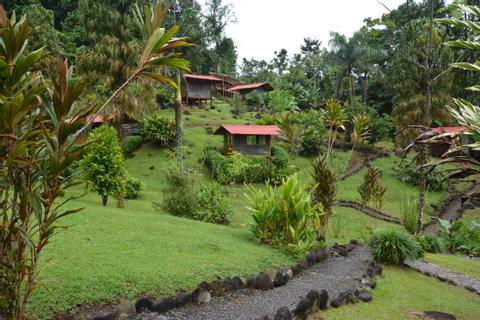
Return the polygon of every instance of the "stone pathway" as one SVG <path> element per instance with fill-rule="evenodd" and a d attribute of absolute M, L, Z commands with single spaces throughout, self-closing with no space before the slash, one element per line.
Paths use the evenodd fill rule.
<path fill-rule="evenodd" d="M 455 286 L 464 288 L 472 292 L 477 292 L 475 293 L 480 294 L 480 279 L 478 279 L 468 276 L 467 275 L 442 268 L 434 264 L 418 260 L 413 261 L 405 261 L 404 264 L 409 267 L 430 277 L 435 277 L 440 280 L 448 283 Z"/>
<path fill-rule="evenodd" d="M 136 315 L 129 319 L 136 320 L 158 320 L 162 319 L 175 320 L 195 320 L 199 319 L 220 320 L 252 320 L 266 315 L 273 316 L 278 309 L 285 306 L 291 309 L 312 289 L 320 290 L 324 289 L 328 291 L 330 297 L 334 298 L 341 292 L 353 289 L 360 284 L 360 280 L 365 273 L 372 258 L 368 248 L 360 247 L 349 253 L 347 257 L 332 257 L 311 267 L 295 277 L 285 285 L 268 291 L 248 290 L 240 290 L 219 298 L 213 298 L 210 303 L 202 305 L 188 305 L 184 307 L 174 309 L 162 315 L 150 313 Z"/>

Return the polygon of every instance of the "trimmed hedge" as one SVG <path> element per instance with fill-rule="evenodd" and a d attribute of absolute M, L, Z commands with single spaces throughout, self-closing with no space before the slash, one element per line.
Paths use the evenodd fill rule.
<path fill-rule="evenodd" d="M 212 171 L 213 177 L 216 181 L 222 184 L 251 183 L 259 183 L 269 181 L 274 184 L 280 183 L 283 178 L 287 176 L 288 156 L 285 150 L 279 147 L 274 147 L 272 150 L 272 157 L 258 156 L 244 156 L 239 153 L 234 153 L 227 157 L 216 150 L 208 149 L 205 151 L 204 162 L 207 167 Z"/>
<path fill-rule="evenodd" d="M 131 136 L 127 136 L 124 142 L 122 149 L 124 156 L 127 157 L 132 156 L 134 152 L 140 148 L 143 142 L 143 138 L 141 136 L 133 135 Z"/>

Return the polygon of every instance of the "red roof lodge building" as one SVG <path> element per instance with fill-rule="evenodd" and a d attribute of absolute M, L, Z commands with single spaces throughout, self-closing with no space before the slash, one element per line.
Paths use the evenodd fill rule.
<path fill-rule="evenodd" d="M 278 136 L 280 132 L 279 128 L 275 125 L 221 125 L 213 134 L 224 136 L 224 154 L 229 154 L 235 151 L 247 155 L 270 155 L 271 151 L 272 137 Z"/>

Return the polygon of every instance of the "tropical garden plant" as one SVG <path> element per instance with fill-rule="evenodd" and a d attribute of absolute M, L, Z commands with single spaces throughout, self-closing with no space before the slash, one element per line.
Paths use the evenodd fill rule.
<path fill-rule="evenodd" d="M 377 168 L 372 166 L 368 166 L 367 172 L 365 173 L 363 182 L 357 189 L 361 199 L 361 201 L 364 206 L 371 202 L 372 202 L 377 209 L 381 209 L 383 205 L 384 196 L 387 190 L 382 181 L 382 172 Z"/>
<path fill-rule="evenodd" d="M 269 243 L 286 246 L 293 249 L 293 251 L 299 253 L 297 249 L 302 248 L 303 253 L 310 250 L 319 245 L 315 232 L 315 225 L 318 225 L 318 221 L 320 208 L 315 205 L 312 206 L 307 184 L 302 184 L 296 175 L 293 175 L 288 178 L 277 188 L 267 185 L 263 188 L 257 188 L 253 186 L 247 186 L 247 191 L 246 196 L 249 202 L 249 209 L 252 213 L 254 221 L 253 231 L 256 237 L 265 243 Z"/>
<path fill-rule="evenodd" d="M 311 191 L 311 198 L 313 206 L 322 208 L 323 213 L 319 218 L 319 223 L 316 227 L 317 239 L 324 240 L 327 233 L 329 220 L 333 213 L 333 206 L 335 202 L 336 193 L 335 178 L 333 171 L 329 168 L 326 155 L 323 155 L 314 160 L 312 164 L 313 168 L 312 177 L 314 186 Z"/>
<path fill-rule="evenodd" d="M 64 204 L 77 197 L 71 196 L 61 199 L 67 189 L 76 183 L 75 175 L 63 176 L 87 150 L 89 145 L 76 144 L 77 138 L 89 127 L 95 116 L 101 114 L 112 100 L 136 78 L 145 76 L 160 82 L 175 85 L 170 79 L 159 75 L 156 71 L 159 67 L 166 66 L 188 70 L 188 62 L 180 58 L 178 53 L 171 54 L 171 49 L 189 44 L 183 39 L 172 39 L 179 27 L 174 27 L 168 30 L 156 29 L 148 39 L 134 72 L 112 94 L 100 107 L 96 108 L 94 104 L 79 105 L 77 101 L 84 91 L 85 83 L 72 77 L 72 70 L 62 58 L 58 60 L 53 76 L 48 82 L 36 71 L 38 65 L 48 54 L 42 49 L 27 51 L 26 47 L 31 31 L 25 18 L 19 19 L 13 14 L 9 19 L 4 9 L 0 6 L 0 91 L 0 169 L 1 173 L 0 184 L 0 317 L 20 319 L 27 317 L 25 307 L 31 294 L 36 288 L 37 268 L 41 252 L 58 230 L 58 221 L 66 216 L 80 211 L 80 209 L 64 209 Z"/>
<path fill-rule="evenodd" d="M 390 229 L 380 229 L 375 231 L 368 239 L 367 243 L 371 250 L 375 260 L 379 262 L 391 264 L 400 265 L 407 259 L 415 259 L 420 258 L 423 254 L 423 250 L 421 246 L 413 236 L 404 230 L 395 228 Z"/>

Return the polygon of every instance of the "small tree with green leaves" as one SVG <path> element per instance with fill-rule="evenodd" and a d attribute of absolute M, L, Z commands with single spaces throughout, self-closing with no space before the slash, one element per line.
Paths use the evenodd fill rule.
<path fill-rule="evenodd" d="M 89 141 L 91 144 L 91 148 L 81 161 L 81 167 L 85 172 L 85 176 L 90 190 L 96 192 L 101 196 L 103 205 L 106 206 L 109 196 L 113 196 L 119 200 L 120 205 L 125 194 L 126 173 L 123 155 L 115 129 L 104 125 L 94 130 L 89 134 Z"/>
<path fill-rule="evenodd" d="M 376 208 L 380 209 L 383 205 L 383 199 L 387 189 L 382 182 L 382 172 L 377 168 L 372 166 L 368 166 L 368 169 L 364 176 L 364 180 L 362 184 L 357 189 L 360 196 L 362 204 L 366 205 L 370 202 L 372 202 Z"/>
<path fill-rule="evenodd" d="M 321 205 L 323 209 L 323 213 L 319 218 L 319 225 L 316 226 L 317 236 L 318 240 L 324 240 L 328 229 L 328 223 L 333 211 L 333 207 L 335 200 L 336 193 L 335 180 L 335 176 L 332 170 L 328 166 L 326 155 L 324 155 L 313 161 L 313 171 L 312 175 L 314 183 L 314 187 L 312 190 L 311 198 L 313 205 L 317 207 Z"/>

